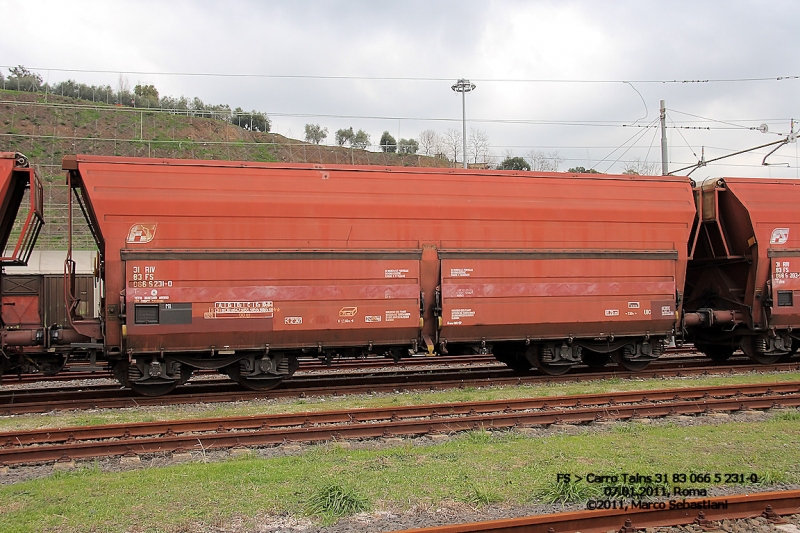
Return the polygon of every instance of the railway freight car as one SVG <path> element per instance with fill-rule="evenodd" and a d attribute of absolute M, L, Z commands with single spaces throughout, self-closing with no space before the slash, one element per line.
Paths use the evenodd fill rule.
<path fill-rule="evenodd" d="M 725 178 L 709 180 L 695 190 L 698 219 L 697 231 L 691 243 L 692 255 L 688 268 L 683 329 L 696 347 L 717 361 L 724 361 L 740 348 L 754 361 L 769 364 L 796 351 L 800 343 L 800 213 L 800 180 Z"/>
<path fill-rule="evenodd" d="M 599 366 L 612 359 L 625 368 L 640 369 L 659 356 L 679 317 L 687 260 L 687 247 L 695 215 L 691 182 L 687 178 L 482 171 L 478 170 L 360 167 L 117 158 L 78 155 L 64 158 L 63 166 L 97 241 L 105 295 L 98 320 L 74 318 L 74 330 L 102 346 L 120 381 L 143 394 L 164 394 L 199 368 L 219 369 L 248 388 L 270 389 L 292 374 L 303 356 L 330 358 L 338 355 L 374 353 L 400 357 L 412 354 L 488 352 L 515 368 L 560 374 L 582 361 Z"/>

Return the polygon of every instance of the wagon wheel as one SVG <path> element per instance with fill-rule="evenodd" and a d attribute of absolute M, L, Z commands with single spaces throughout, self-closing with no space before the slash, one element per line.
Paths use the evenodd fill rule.
<path fill-rule="evenodd" d="M 611 353 L 611 359 L 618 365 L 628 371 L 637 372 L 643 370 L 652 362 L 648 360 L 633 360 L 625 359 L 623 355 L 623 348 L 619 348 Z"/>
<path fill-rule="evenodd" d="M 498 361 L 503 363 L 516 372 L 522 373 L 530 370 L 533 364 L 524 356 L 522 344 L 506 343 L 498 343 L 492 346 L 492 353 Z"/>
<path fill-rule="evenodd" d="M 242 376 L 239 362 L 223 367 L 224 373 L 228 375 L 230 378 L 249 390 L 260 391 L 264 391 L 272 389 L 278 386 L 287 376 L 279 376 L 271 374 L 260 374 L 264 377 L 250 377 Z"/>
<path fill-rule="evenodd" d="M 741 347 L 743 351 L 750 359 L 759 364 L 767 365 L 776 363 L 784 354 L 782 353 L 758 353 L 755 348 L 756 337 L 750 336 L 742 339 L 741 343 Z"/>
<path fill-rule="evenodd" d="M 733 346 L 708 345 L 695 343 L 695 347 L 716 363 L 723 363 L 731 357 L 734 351 Z"/>
<path fill-rule="evenodd" d="M 582 360 L 588 367 L 596 369 L 605 367 L 610 362 L 611 358 L 610 353 L 603 353 L 584 349 L 582 353 Z"/>
<path fill-rule="evenodd" d="M 185 384 L 192 376 L 194 372 L 195 368 L 189 366 L 181 363 L 180 370 L 180 379 L 178 382 L 179 386 Z"/>
<path fill-rule="evenodd" d="M 566 364 L 553 363 L 548 361 L 543 361 L 543 347 L 538 347 L 534 345 L 530 345 L 526 351 L 526 358 L 540 371 L 545 374 L 552 375 L 562 375 L 569 371 L 575 363 L 570 362 Z"/>
<path fill-rule="evenodd" d="M 516 372 L 522 373 L 527 372 L 532 368 L 532 364 L 528 359 L 523 356 L 517 355 L 513 355 L 501 361 L 505 364 L 510 368 Z"/>

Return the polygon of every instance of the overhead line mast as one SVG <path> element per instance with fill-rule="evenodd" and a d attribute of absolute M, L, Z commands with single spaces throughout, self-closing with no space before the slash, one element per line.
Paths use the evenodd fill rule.
<path fill-rule="evenodd" d="M 666 115 L 665 100 L 660 100 L 661 140 L 661 147 L 662 169 L 662 175 L 669 175 L 668 166 L 668 154 L 666 130 Z"/>

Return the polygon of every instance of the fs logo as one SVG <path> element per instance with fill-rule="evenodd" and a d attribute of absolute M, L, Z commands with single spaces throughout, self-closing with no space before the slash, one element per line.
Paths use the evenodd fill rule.
<path fill-rule="evenodd" d="M 785 244 L 788 240 L 789 232 L 789 228 L 775 228 L 772 233 L 770 240 L 770 244 Z"/>
<path fill-rule="evenodd" d="M 151 242 L 155 236 L 157 224 L 134 224 L 130 229 L 127 237 L 126 242 L 130 244 L 142 244 Z"/>

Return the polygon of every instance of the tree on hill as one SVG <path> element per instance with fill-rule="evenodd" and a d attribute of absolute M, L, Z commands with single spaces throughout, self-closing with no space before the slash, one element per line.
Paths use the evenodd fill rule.
<path fill-rule="evenodd" d="M 656 175 L 657 164 L 654 162 L 648 162 L 637 157 L 632 160 L 625 163 L 623 167 L 623 174 L 632 175 Z"/>
<path fill-rule="evenodd" d="M 152 85 L 145 85 L 137 84 L 134 88 L 134 94 L 140 97 L 150 99 L 155 101 L 159 101 L 159 93 L 157 89 Z"/>
<path fill-rule="evenodd" d="M 351 142 L 351 146 L 355 148 L 366 149 L 370 144 L 370 135 L 363 131 L 364 130 L 359 129 L 355 134 Z"/>
<path fill-rule="evenodd" d="M 558 172 L 560 164 L 564 161 L 557 151 L 547 153 L 540 151 L 532 150 L 528 152 L 528 161 L 530 162 L 532 170 L 542 172 Z"/>
<path fill-rule="evenodd" d="M 159 107 L 160 103 L 158 90 L 152 85 L 145 85 L 137 84 L 134 88 L 134 101 L 136 107 Z"/>
<path fill-rule="evenodd" d="M 15 89 L 21 91 L 37 92 L 42 87 L 42 77 L 37 73 L 32 72 L 22 65 L 9 68 L 10 75 L 6 81 L 6 84 L 9 89 Z"/>
<path fill-rule="evenodd" d="M 403 139 L 401 138 L 398 142 L 398 152 L 401 154 L 416 154 L 419 149 L 419 143 L 414 139 Z"/>
<path fill-rule="evenodd" d="M 68 79 L 68 80 L 60 82 L 52 86 L 45 85 L 47 92 L 62 96 L 76 98 L 96 102 L 113 103 L 116 98 L 113 90 L 109 85 L 101 86 L 89 86 L 85 84 L 79 83 L 74 80 Z"/>
<path fill-rule="evenodd" d="M 177 98 L 168 96 L 165 96 L 160 99 L 161 106 L 163 109 L 175 112 L 180 111 L 185 111 L 189 109 L 189 100 L 184 96 L 182 96 Z"/>
<path fill-rule="evenodd" d="M 346 129 L 340 129 L 336 131 L 335 136 L 335 141 L 338 146 L 343 146 L 346 144 L 352 144 L 352 141 L 355 136 L 355 134 L 352 127 Z"/>
<path fill-rule="evenodd" d="M 462 135 L 461 131 L 451 128 L 445 132 L 442 138 L 442 147 L 447 155 L 451 160 L 453 164 L 457 163 L 463 150 Z"/>
<path fill-rule="evenodd" d="M 579 166 L 577 167 L 573 167 L 568 169 L 568 172 L 572 173 L 593 174 L 600 174 L 600 172 L 594 169 L 590 168 L 591 169 L 586 169 L 585 167 Z"/>
<path fill-rule="evenodd" d="M 270 132 L 271 123 L 266 114 L 254 110 L 250 112 L 246 112 L 238 107 L 233 111 L 232 118 L 232 123 L 246 130 L 262 132 Z M 202 105 L 200 116 L 213 116 L 213 112 L 221 110 L 208 108 Z M 203 103 L 196 97 L 191 109 L 198 110 L 197 106 Z"/>
<path fill-rule="evenodd" d="M 529 171 L 531 169 L 530 165 L 524 158 L 520 157 L 506 157 L 497 169 L 504 170 L 525 170 Z"/>
<path fill-rule="evenodd" d="M 354 132 L 352 127 L 351 128 L 337 130 L 335 134 L 335 141 L 338 146 L 343 146 L 348 143 L 350 147 L 364 149 L 370 145 L 370 135 L 360 129 L 356 132 Z"/>
<path fill-rule="evenodd" d="M 396 140 L 388 131 L 384 131 L 379 142 L 382 151 L 385 152 L 393 153 L 397 151 L 397 144 Z"/>
<path fill-rule="evenodd" d="M 419 141 L 419 147 L 423 154 L 429 156 L 443 152 L 442 145 L 442 141 L 439 135 L 432 128 L 421 132 L 418 137 Z"/>
<path fill-rule="evenodd" d="M 473 163 L 486 163 L 489 156 L 489 151 L 490 145 L 488 135 L 483 131 L 479 129 L 471 129 L 468 141 L 468 147 L 469 155 Z"/>
<path fill-rule="evenodd" d="M 318 124 L 305 124 L 305 140 L 310 143 L 319 144 L 327 137 L 328 131 L 327 127 L 323 128 Z"/>

